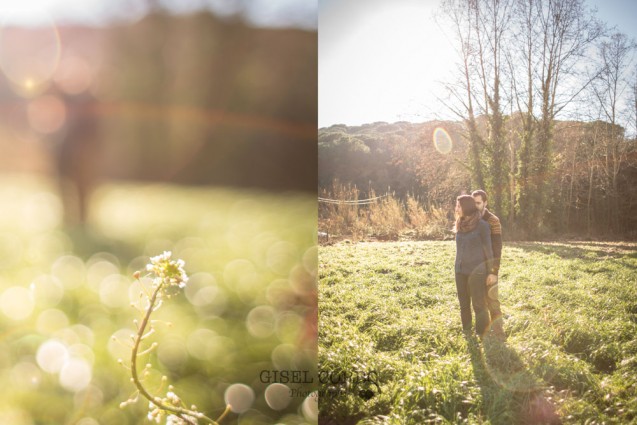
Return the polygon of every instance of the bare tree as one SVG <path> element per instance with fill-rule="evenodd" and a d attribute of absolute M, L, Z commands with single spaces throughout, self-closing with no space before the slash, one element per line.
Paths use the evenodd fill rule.
<path fill-rule="evenodd" d="M 602 140 L 602 160 L 600 170 L 606 192 L 609 202 L 607 203 L 609 226 L 612 231 L 619 232 L 619 190 L 618 186 L 619 174 L 627 158 L 629 145 L 624 138 L 624 129 L 621 125 L 621 116 L 626 116 L 625 112 L 630 101 L 626 98 L 630 95 L 629 67 L 631 64 L 635 43 L 631 41 L 622 33 L 615 33 L 608 39 L 601 42 L 599 47 L 601 63 L 601 68 L 591 86 L 602 118 L 607 123 Z"/>
<path fill-rule="evenodd" d="M 582 81 L 578 69 L 581 59 L 585 57 L 587 48 L 603 34 L 603 28 L 597 19 L 585 9 L 583 0 L 537 0 L 537 6 L 540 41 L 540 66 L 538 70 L 540 110 L 534 148 L 531 152 L 531 172 L 536 183 L 529 194 L 530 198 L 528 204 L 532 208 L 529 221 L 530 230 L 535 231 L 542 225 L 546 214 L 548 176 L 551 169 L 551 148 L 554 122 L 558 114 L 589 84 L 590 80 Z"/>
<path fill-rule="evenodd" d="M 480 187 L 484 187 L 485 181 L 481 161 L 482 151 L 485 143 L 478 131 L 474 102 L 473 58 L 475 54 L 475 25 L 472 3 L 459 0 L 444 0 L 441 7 L 450 20 L 454 28 L 456 38 L 459 45 L 460 67 L 461 76 L 458 82 L 446 84 L 446 88 L 452 98 L 452 102 L 445 102 L 448 108 L 464 122 L 467 130 L 466 138 L 470 147 L 470 165 L 473 183 Z"/>
<path fill-rule="evenodd" d="M 490 192 L 493 206 L 497 212 L 503 209 L 504 195 L 508 189 L 507 179 L 508 173 L 507 149 L 503 105 L 503 74 L 505 70 L 502 66 L 506 44 L 506 37 L 513 8 L 513 0 L 448 0 L 443 3 L 442 8 L 453 23 L 456 38 L 459 46 L 461 78 L 459 84 L 446 86 L 461 106 L 453 109 L 465 122 L 470 146 L 471 165 L 474 183 Z M 486 118 L 486 131 L 480 128 L 479 114 Z"/>

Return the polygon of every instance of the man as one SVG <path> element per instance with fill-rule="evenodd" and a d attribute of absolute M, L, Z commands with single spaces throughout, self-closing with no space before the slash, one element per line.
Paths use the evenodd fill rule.
<path fill-rule="evenodd" d="M 491 328 L 495 336 L 502 340 L 506 339 L 502 324 L 502 314 L 499 300 L 498 299 L 498 277 L 502 248 L 502 235 L 501 226 L 499 218 L 492 213 L 486 208 L 487 204 L 487 195 L 485 191 L 481 190 L 474 190 L 472 195 L 476 203 L 476 206 L 480 212 L 483 220 L 487 221 L 490 226 L 493 255 L 493 268 L 488 276 L 486 281 L 487 289 L 487 295 L 486 302 L 490 316 Z"/>

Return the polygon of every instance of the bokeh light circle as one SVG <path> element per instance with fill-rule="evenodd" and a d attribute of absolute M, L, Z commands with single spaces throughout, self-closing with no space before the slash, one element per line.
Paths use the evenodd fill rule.
<path fill-rule="evenodd" d="M 11 369 L 11 379 L 14 385 L 19 388 L 30 389 L 34 389 L 38 387 L 41 381 L 41 373 L 37 366 L 30 362 L 20 362 Z"/>
<path fill-rule="evenodd" d="M 313 423 L 318 423 L 318 392 L 313 392 L 305 399 L 302 405 L 301 409 L 304 417 L 308 422 Z"/>
<path fill-rule="evenodd" d="M 61 386 L 69 391 L 76 392 L 81 390 L 87 387 L 91 381 L 92 377 L 92 369 L 90 364 L 85 359 L 77 358 L 72 358 L 63 365 L 60 371 L 59 380 Z"/>
<path fill-rule="evenodd" d="M 69 358 L 69 353 L 67 347 L 57 340 L 47 340 L 37 349 L 36 359 L 38 366 L 43 370 L 50 373 L 56 373 L 60 371 Z"/>
<path fill-rule="evenodd" d="M 33 420 L 28 412 L 17 408 L 4 407 L 0 412 L 0 424 L 23 425 L 33 425 Z"/>
<path fill-rule="evenodd" d="M 450 153 L 453 147 L 452 139 L 444 128 L 438 127 L 433 131 L 433 143 L 436 150 L 440 153 L 445 155 Z"/>
<path fill-rule="evenodd" d="M 66 255 L 58 258 L 54 263 L 51 268 L 52 275 L 58 278 L 67 289 L 77 288 L 86 282 L 86 269 L 82 260 L 76 256 Z"/>
<path fill-rule="evenodd" d="M 213 330 L 201 328 L 196 330 L 189 335 L 187 341 L 187 348 L 189 353 L 194 357 L 201 360 L 210 360 L 215 357 L 218 351 L 223 350 L 223 347 L 217 347 L 217 335 Z"/>
<path fill-rule="evenodd" d="M 58 309 L 48 309 L 39 313 L 36 323 L 36 328 L 41 334 L 48 335 L 52 334 L 57 331 L 66 327 L 69 325 L 69 320 L 66 314 L 62 311 Z"/>
<path fill-rule="evenodd" d="M 35 8 L 13 7 L 3 14 L 4 19 L 0 24 L 0 68 L 11 83 L 14 90 L 18 95 L 29 97 L 41 92 L 46 88 L 59 63 L 61 48 L 60 39 L 56 25 L 46 11 Z M 37 31 L 25 26 L 8 25 L 7 22 L 23 22 L 26 20 L 39 29 Z"/>
<path fill-rule="evenodd" d="M 111 308 L 117 308 L 126 307 L 130 305 L 129 293 L 130 281 L 124 276 L 118 274 L 114 275 L 111 275 L 102 280 L 99 287 L 99 293 L 100 301 L 105 305 Z"/>
<path fill-rule="evenodd" d="M 231 406 L 232 413 L 243 413 L 250 409 L 255 399 L 255 394 L 251 387 L 244 384 L 237 383 L 232 385 L 227 388 L 224 394 L 224 401 Z"/>
<path fill-rule="evenodd" d="M 14 286 L 6 289 L 0 296 L 0 308 L 5 315 L 11 319 L 18 321 L 23 320 L 29 317 L 33 311 L 34 307 L 34 301 L 31 291 L 23 287 Z"/>
<path fill-rule="evenodd" d="M 258 338 L 267 338 L 275 332 L 276 326 L 276 312 L 271 306 L 257 306 L 248 313 L 246 320 L 246 327 L 251 335 Z"/>
<path fill-rule="evenodd" d="M 184 365 L 188 358 L 188 354 L 186 344 L 186 342 L 182 336 L 177 334 L 172 334 L 169 336 L 164 336 L 157 348 L 157 356 L 161 363 L 167 367 L 173 369 L 181 367 Z"/>
<path fill-rule="evenodd" d="M 283 384 L 279 383 L 274 383 L 269 385 L 266 389 L 264 394 L 266 402 L 271 409 L 276 410 L 282 410 L 286 408 L 289 404 L 291 400 L 290 389 L 289 387 Z"/>
<path fill-rule="evenodd" d="M 89 89 L 93 81 L 93 70 L 87 61 L 77 56 L 68 56 L 61 60 L 54 77 L 54 81 L 59 88 L 66 93 L 72 95 L 81 94 Z"/>
<path fill-rule="evenodd" d="M 132 345 L 132 341 L 131 336 L 137 333 L 131 329 L 124 328 L 116 331 L 111 337 L 107 345 L 107 348 L 111 356 L 115 359 L 124 359 L 129 357 L 131 352 Z"/>
<path fill-rule="evenodd" d="M 63 217 L 63 207 L 59 197 L 52 193 L 46 191 L 33 194 L 28 197 L 20 210 L 21 217 L 21 228 L 25 233 L 32 234 L 49 231 L 53 230 L 61 224 Z"/>
<path fill-rule="evenodd" d="M 32 289 L 35 302 L 39 305 L 44 306 L 55 306 L 62 300 L 64 293 L 64 288 L 61 282 L 56 278 L 50 275 L 46 275 L 42 274 L 34 279 L 30 286 Z"/>

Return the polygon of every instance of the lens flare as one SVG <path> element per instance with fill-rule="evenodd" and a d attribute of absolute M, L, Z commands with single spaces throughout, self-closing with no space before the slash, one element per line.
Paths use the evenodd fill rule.
<path fill-rule="evenodd" d="M 8 13 L 0 26 L 0 68 L 12 84 L 13 89 L 19 96 L 30 97 L 43 91 L 47 86 L 59 63 L 61 47 L 60 39 L 57 28 L 51 17 L 44 10 L 31 8 L 14 8 Z M 6 22 L 24 22 L 28 17 L 29 27 L 8 26 Z"/>
<path fill-rule="evenodd" d="M 452 149 L 453 145 L 451 138 L 445 129 L 441 128 L 442 127 L 437 127 L 433 133 L 433 143 L 436 150 L 440 153 L 445 155 L 450 153 Z"/>

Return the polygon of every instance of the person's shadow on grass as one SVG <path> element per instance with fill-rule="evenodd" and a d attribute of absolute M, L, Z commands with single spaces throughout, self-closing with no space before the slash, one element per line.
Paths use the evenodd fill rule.
<path fill-rule="evenodd" d="M 485 337 L 482 344 L 473 339 L 468 340 L 468 348 L 472 363 L 475 378 L 481 389 L 482 399 L 482 411 L 492 424 L 560 424 L 561 420 L 552 403 L 544 397 L 542 383 L 528 371 L 516 351 L 505 343 L 491 337 Z"/>

